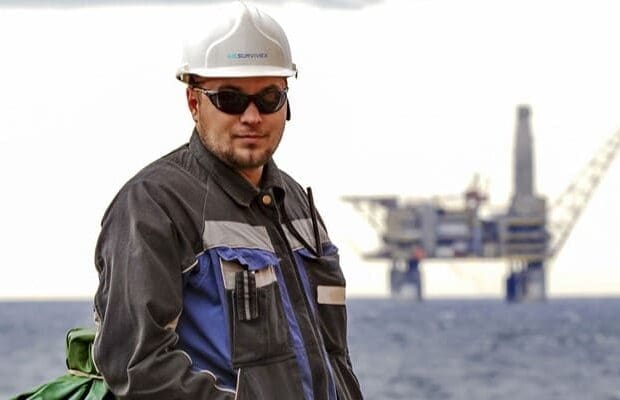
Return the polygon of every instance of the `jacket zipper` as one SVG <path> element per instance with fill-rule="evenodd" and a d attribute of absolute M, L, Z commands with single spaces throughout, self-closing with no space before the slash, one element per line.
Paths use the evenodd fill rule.
<path fill-rule="evenodd" d="M 306 294 L 295 260 L 294 254 L 283 228 L 282 227 L 282 213 L 284 214 L 285 224 L 291 232 L 304 245 L 311 253 L 316 253 L 315 249 L 311 248 L 303 238 L 294 228 L 288 218 L 284 209 L 284 205 L 276 203 L 277 223 L 277 229 L 286 245 L 289 256 L 298 286 L 300 288 L 306 311 L 312 322 L 311 330 L 314 340 L 321 350 L 321 363 L 327 384 L 330 382 L 330 375 L 329 368 L 327 364 L 328 361 L 325 357 L 324 345 L 322 337 L 318 330 L 319 324 L 309 302 L 309 298 L 312 294 Z M 329 398 L 329 388 L 325 388 L 328 390 L 325 394 L 325 399 Z"/>

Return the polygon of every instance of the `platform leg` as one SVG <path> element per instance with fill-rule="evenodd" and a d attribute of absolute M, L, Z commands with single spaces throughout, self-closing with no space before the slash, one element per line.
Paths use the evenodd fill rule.
<path fill-rule="evenodd" d="M 422 279 L 419 264 L 419 260 L 412 259 L 410 260 L 398 260 L 394 261 L 390 273 L 391 292 L 393 296 L 409 298 L 419 301 L 423 300 L 422 291 Z"/>
<path fill-rule="evenodd" d="M 506 280 L 506 300 L 510 302 L 523 302 L 528 301 L 537 302 L 546 300 L 546 284 L 544 262 L 539 260 L 516 263 L 514 263 Z"/>

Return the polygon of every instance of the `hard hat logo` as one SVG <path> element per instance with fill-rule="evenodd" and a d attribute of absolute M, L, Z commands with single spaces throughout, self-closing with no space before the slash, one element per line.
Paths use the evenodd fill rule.
<path fill-rule="evenodd" d="M 259 58 L 268 58 L 268 57 L 267 53 L 229 53 L 227 57 L 229 59 L 239 59 L 250 58 L 254 59 Z"/>
<path fill-rule="evenodd" d="M 255 8 L 240 3 L 235 5 L 233 13 L 217 13 L 217 17 L 213 24 L 206 24 L 211 27 L 209 34 L 194 45 L 187 46 L 184 50 L 182 65 L 177 72 L 177 78 L 186 83 L 190 81 L 191 76 L 212 77 L 241 77 L 274 76 L 290 77 L 297 75 L 296 65 L 292 61 L 291 52 L 287 38 L 281 26 L 271 17 Z"/>

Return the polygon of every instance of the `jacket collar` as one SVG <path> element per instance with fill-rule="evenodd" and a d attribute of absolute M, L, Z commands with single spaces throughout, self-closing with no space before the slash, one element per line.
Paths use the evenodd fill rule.
<path fill-rule="evenodd" d="M 252 200 L 261 193 L 268 192 L 272 192 L 278 201 L 282 200 L 285 192 L 281 173 L 274 161 L 271 158 L 264 167 L 261 181 L 260 188 L 256 188 L 251 184 L 239 173 L 221 160 L 205 147 L 200 138 L 196 129 L 194 129 L 189 144 L 190 151 L 198 160 L 202 167 L 206 169 L 220 187 L 236 202 L 240 205 L 247 207 L 251 204 Z"/>

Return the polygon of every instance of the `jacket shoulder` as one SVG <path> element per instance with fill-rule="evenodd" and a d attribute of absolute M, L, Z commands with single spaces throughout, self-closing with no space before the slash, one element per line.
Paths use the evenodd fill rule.
<path fill-rule="evenodd" d="M 128 195 L 144 193 L 148 192 L 154 199 L 165 200 L 165 197 L 185 196 L 200 192 L 205 187 L 208 177 L 208 172 L 200 168 L 196 159 L 192 156 L 187 144 L 185 144 L 145 166 L 133 176 L 122 186 L 113 199 L 104 216 L 108 214 L 110 208 Z"/>

